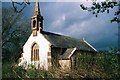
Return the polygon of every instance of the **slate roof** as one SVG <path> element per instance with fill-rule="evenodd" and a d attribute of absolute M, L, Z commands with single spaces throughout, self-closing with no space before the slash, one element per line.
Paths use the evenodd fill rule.
<path fill-rule="evenodd" d="M 75 51 L 77 49 L 75 48 L 68 48 L 63 55 L 60 56 L 59 59 L 69 59 Z"/>
<path fill-rule="evenodd" d="M 90 44 L 88 45 L 85 40 L 82 39 L 78 39 L 67 36 L 56 34 L 55 33 L 47 32 L 43 31 L 42 33 L 44 36 L 53 46 L 63 48 L 75 48 L 85 51 L 90 51 L 94 52 L 97 50 L 93 48 Z"/>

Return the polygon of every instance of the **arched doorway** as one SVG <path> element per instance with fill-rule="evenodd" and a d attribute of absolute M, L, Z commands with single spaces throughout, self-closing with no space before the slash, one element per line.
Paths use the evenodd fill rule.
<path fill-rule="evenodd" d="M 31 53 L 31 61 L 39 61 L 39 45 L 36 43 L 35 42 L 32 46 Z"/>

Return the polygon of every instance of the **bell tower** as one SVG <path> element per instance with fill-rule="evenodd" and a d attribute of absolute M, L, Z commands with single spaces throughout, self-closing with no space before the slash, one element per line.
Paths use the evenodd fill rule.
<path fill-rule="evenodd" d="M 39 4 L 38 0 L 36 0 L 35 10 L 34 11 L 34 15 L 32 17 L 32 22 L 31 23 L 33 36 L 37 36 L 37 32 L 40 32 L 41 34 L 43 27 L 43 16 L 41 16 L 40 11 Z"/>

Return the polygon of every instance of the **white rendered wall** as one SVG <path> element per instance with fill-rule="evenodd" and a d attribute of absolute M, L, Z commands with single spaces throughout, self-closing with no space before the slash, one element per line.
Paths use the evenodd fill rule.
<path fill-rule="evenodd" d="M 33 43 L 37 43 L 39 46 L 39 61 L 35 62 L 37 63 L 36 65 L 36 67 L 38 63 L 39 65 L 40 63 L 40 67 L 45 69 L 48 70 L 48 68 L 47 57 L 50 45 L 50 43 L 48 41 L 41 33 L 37 32 L 37 36 L 34 36 L 34 38 L 32 33 L 29 38 L 23 47 L 23 57 L 25 62 L 26 60 L 27 64 L 27 65 L 31 64 L 31 48 L 33 44 Z M 24 63 L 19 63 L 19 65 L 22 65 Z M 23 62 L 22 60 L 21 62 Z"/>

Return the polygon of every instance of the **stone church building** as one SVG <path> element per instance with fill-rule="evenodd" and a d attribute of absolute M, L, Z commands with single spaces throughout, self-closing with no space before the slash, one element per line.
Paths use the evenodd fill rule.
<path fill-rule="evenodd" d="M 34 14 L 32 17 L 31 24 L 32 32 L 30 36 L 26 42 L 23 47 L 23 53 L 21 53 L 21 56 L 19 60 L 19 66 L 23 66 L 28 69 L 29 65 L 33 65 L 37 68 L 41 68 L 47 70 L 53 66 L 54 65 L 58 65 L 62 68 L 68 68 L 70 69 L 74 63 L 75 58 L 76 54 L 80 53 L 81 52 L 93 53 L 96 52 L 96 49 L 90 45 L 87 41 L 83 39 L 79 39 L 71 38 L 71 37 L 58 34 L 57 34 L 50 32 L 43 31 L 43 16 L 41 16 L 39 5 L 39 4 L 38 0 L 36 0 L 36 4 Z"/>

